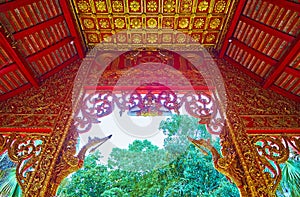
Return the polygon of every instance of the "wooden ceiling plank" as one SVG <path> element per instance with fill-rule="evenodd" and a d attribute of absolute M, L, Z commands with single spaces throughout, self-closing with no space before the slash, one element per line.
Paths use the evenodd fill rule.
<path fill-rule="evenodd" d="M 293 17 L 293 21 L 287 29 L 286 32 L 290 34 L 290 33 L 294 27 L 295 27 L 299 20 L 299 18 L 298 13 L 295 13 L 293 14 L 297 16 Z"/>
<path fill-rule="evenodd" d="M 295 39 L 290 47 L 281 58 L 278 63 L 277 62 L 276 68 L 270 76 L 264 81 L 263 88 L 268 88 L 277 78 L 284 70 L 290 63 L 294 57 L 295 56 L 300 52 L 300 35 L 297 35 L 299 36 Z"/>
<path fill-rule="evenodd" d="M 262 7 L 262 9 L 258 12 L 261 13 L 260 16 L 257 17 L 257 20 L 260 21 L 261 21 L 266 13 L 268 6 L 269 5 L 265 2 L 263 2 Z"/>
<path fill-rule="evenodd" d="M 37 52 L 37 53 L 31 55 L 27 57 L 27 60 L 30 62 L 32 62 L 52 52 L 53 51 L 57 50 L 57 49 L 66 44 L 74 40 L 74 38 L 70 37 L 68 37 L 51 46 L 49 46 L 49 47 Z"/>
<path fill-rule="evenodd" d="M 294 92 L 296 87 L 299 87 L 300 83 L 300 80 L 298 80 L 294 85 L 290 87 L 289 91 Z"/>
<path fill-rule="evenodd" d="M 64 0 L 59 0 L 62 11 L 63 9 L 63 14 L 65 18 L 67 25 L 69 28 L 71 35 L 76 39 L 74 40 L 76 48 L 80 58 L 83 59 L 85 56 L 85 52 L 81 42 L 81 37 L 75 26 L 72 14 L 69 8 L 68 2 Z"/>
<path fill-rule="evenodd" d="M 22 73 L 27 79 L 34 87 L 38 87 L 39 85 L 39 84 L 37 80 L 34 76 L 33 73 L 28 64 L 21 54 L 11 46 L 12 40 L 8 40 L 9 38 L 5 36 L 4 35 L 3 29 L 1 28 L 0 36 L 0 40 L 2 45 L 10 55 L 13 60 L 15 61 Z"/>
<path fill-rule="evenodd" d="M 267 24 L 267 22 L 269 19 L 271 15 L 273 10 L 273 6 L 275 5 L 272 4 L 268 4 L 267 8 L 268 6 L 268 10 L 266 11 L 264 16 L 261 21 L 263 21 L 261 22 Z"/>
<path fill-rule="evenodd" d="M 4 12 L 8 10 L 12 10 L 19 7 L 24 6 L 28 4 L 30 4 L 34 2 L 36 2 L 36 0 L 24 0 L 20 1 L 13 1 L 7 2 L 4 4 L 0 4 L 0 12 Z"/>
<path fill-rule="evenodd" d="M 300 71 L 288 66 L 287 66 L 284 71 L 290 74 L 299 78 L 300 78 Z"/>
<path fill-rule="evenodd" d="M 276 0 L 278 1 L 270 0 L 263 0 L 272 4 L 278 5 L 277 6 L 286 8 L 296 12 L 299 12 L 300 8 L 300 4 L 289 1 L 280 1 Z"/>
<path fill-rule="evenodd" d="M 239 19 L 240 16 L 243 10 L 243 8 L 245 4 L 246 0 L 240 0 L 238 3 L 235 13 L 231 22 L 228 30 L 225 37 L 224 42 L 220 50 L 219 57 L 222 58 L 223 58 L 226 52 L 227 48 L 229 44 L 229 40 L 232 36 Z"/>
<path fill-rule="evenodd" d="M 282 8 L 280 9 L 285 9 L 283 11 L 279 16 L 277 15 L 276 19 L 277 19 L 276 23 L 275 20 L 272 24 L 273 27 L 281 31 L 282 30 L 278 27 L 281 22 L 282 22 L 286 15 L 289 10 Z"/>
<path fill-rule="evenodd" d="M 267 26 L 261 23 L 249 18 L 245 16 L 240 16 L 240 20 L 248 24 L 258 28 L 263 31 L 270 34 L 280 38 L 289 42 L 291 42 L 294 38 L 294 37 L 280 31 Z"/>
<path fill-rule="evenodd" d="M 260 59 L 272 65 L 276 64 L 278 62 L 268 56 L 262 53 L 261 53 L 254 49 L 249 47 L 243 43 L 236 39 L 234 39 L 233 38 L 232 43 L 239 47 L 255 56 Z"/>
<path fill-rule="evenodd" d="M 63 15 L 60 15 L 58 16 L 48 20 L 41 23 L 28 28 L 14 34 L 13 35 L 15 39 L 20 39 L 24 37 L 25 36 L 29 36 L 27 35 L 34 33 L 32 32 L 37 32 L 48 27 L 63 21 L 64 19 Z"/>

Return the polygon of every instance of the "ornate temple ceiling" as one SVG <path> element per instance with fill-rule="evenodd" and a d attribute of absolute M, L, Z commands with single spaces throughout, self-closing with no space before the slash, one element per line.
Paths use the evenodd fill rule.
<path fill-rule="evenodd" d="M 190 39 L 206 46 L 215 46 L 223 33 L 224 25 L 228 20 L 229 14 L 233 8 L 233 1 L 231 0 L 175 0 L 72 0 L 86 44 L 89 46 L 93 46 L 101 41 L 117 43 L 134 43 L 136 44 L 145 42 L 149 44 L 167 43 L 171 44 L 175 42 L 183 44 L 190 42 Z M 165 30 L 179 30 L 185 34 L 177 35 L 177 31 L 170 32 Z M 115 39 L 111 39 L 111 35 L 118 33 Z M 147 34 L 140 29 L 148 30 Z M 152 35 L 151 30 L 156 30 Z"/>
<path fill-rule="evenodd" d="M 77 59 L 84 57 L 85 49 L 90 48 L 100 42 L 104 42 L 124 44 L 129 43 L 133 44 L 146 43 L 157 47 L 159 43 L 175 44 L 184 46 L 192 41 L 217 50 L 220 56 L 262 84 L 264 88 L 271 89 L 293 100 L 300 101 L 300 64 L 299 55 L 300 41 L 299 37 L 300 21 L 299 16 L 300 4 L 296 1 L 244 0 L 240 1 L 230 0 L 119 0 L 74 0 L 70 1 L 60 0 L 28 0 L 24 1 L 1 1 L 0 6 L 1 37 L 0 52 L 0 100 L 4 100 L 17 94 L 31 87 L 39 87 L 44 80 Z M 80 30 L 78 34 L 76 28 Z"/>

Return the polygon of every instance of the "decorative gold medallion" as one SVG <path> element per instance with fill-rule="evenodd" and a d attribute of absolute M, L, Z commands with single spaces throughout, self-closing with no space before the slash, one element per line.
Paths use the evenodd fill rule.
<path fill-rule="evenodd" d="M 152 18 L 148 20 L 147 23 L 148 27 L 153 28 L 157 27 L 157 21 L 153 18 Z"/>
<path fill-rule="evenodd" d="M 174 12 L 175 6 L 175 1 L 173 0 L 167 0 L 164 2 L 164 6 L 162 7 L 164 7 L 164 11 L 168 13 L 172 12 L 173 10 Z"/>
<path fill-rule="evenodd" d="M 124 42 L 126 41 L 126 36 L 123 34 L 118 34 L 117 39 L 119 40 L 117 41 Z"/>
<path fill-rule="evenodd" d="M 210 28 L 215 29 L 219 26 L 221 21 L 219 20 L 221 19 L 216 18 L 214 19 L 210 22 Z"/>
<path fill-rule="evenodd" d="M 112 40 L 111 35 L 107 34 L 104 34 L 103 36 L 103 40 L 106 42 L 111 42 Z"/>
<path fill-rule="evenodd" d="M 141 26 L 141 20 L 137 18 L 133 18 L 132 20 L 131 18 L 131 23 L 130 23 L 133 28 L 140 28 Z"/>
<path fill-rule="evenodd" d="M 136 43 L 140 43 L 142 39 L 141 35 L 138 34 L 134 34 L 132 37 L 132 42 L 138 44 Z"/>
<path fill-rule="evenodd" d="M 105 1 L 97 1 L 95 2 L 96 8 L 97 10 L 101 12 L 107 11 L 106 10 L 106 5 Z"/>
<path fill-rule="evenodd" d="M 148 34 L 147 40 L 148 42 L 153 44 L 153 43 L 157 42 L 158 38 L 159 37 L 155 34 L 150 34 L 149 36 Z"/>
<path fill-rule="evenodd" d="M 134 0 L 135 1 L 130 2 L 130 9 L 135 12 L 139 10 L 140 6 L 139 2 L 138 2 Z"/>
<path fill-rule="evenodd" d="M 181 20 L 180 18 L 179 25 L 180 28 L 184 28 L 188 27 L 189 22 L 187 18 L 182 18 Z"/>
<path fill-rule="evenodd" d="M 98 38 L 97 35 L 93 34 L 88 34 L 88 40 L 91 42 L 98 42 Z"/>
<path fill-rule="evenodd" d="M 203 11 L 207 10 L 208 6 L 208 2 L 206 1 L 201 1 L 198 6 L 199 11 Z"/>
<path fill-rule="evenodd" d="M 173 19 L 169 17 L 165 18 L 164 17 L 163 23 L 163 27 L 168 28 L 172 28 L 173 26 Z"/>
<path fill-rule="evenodd" d="M 200 35 L 199 34 L 196 34 L 192 35 L 192 41 L 197 42 L 201 41 L 200 40 Z"/>
<path fill-rule="evenodd" d="M 225 8 L 226 6 L 226 2 L 222 0 L 218 1 L 215 5 L 215 11 L 218 13 L 222 12 Z"/>
<path fill-rule="evenodd" d="M 90 6 L 88 2 L 84 1 L 79 1 L 77 4 L 79 10 L 83 12 L 88 12 L 90 10 Z"/>
<path fill-rule="evenodd" d="M 108 28 L 109 26 L 109 21 L 106 19 L 100 19 L 99 22 L 99 26 L 102 28 Z"/>
<path fill-rule="evenodd" d="M 95 27 L 94 21 L 91 19 L 84 19 L 83 22 L 85 28 L 91 29 Z"/>
<path fill-rule="evenodd" d="M 157 2 L 152 0 L 153 1 L 149 1 L 147 4 L 147 10 L 153 12 L 157 10 Z"/>
<path fill-rule="evenodd" d="M 208 42 L 212 42 L 215 38 L 215 36 L 211 34 L 209 34 L 206 38 L 207 43 Z"/>
<path fill-rule="evenodd" d="M 172 40 L 172 36 L 169 34 L 164 34 L 162 37 L 162 41 L 165 42 L 171 42 Z"/>
<path fill-rule="evenodd" d="M 118 1 L 113 1 L 112 6 L 114 11 L 119 12 L 123 11 L 123 5 L 121 1 L 117 0 Z"/>
<path fill-rule="evenodd" d="M 201 17 L 200 19 L 197 19 L 194 24 L 195 28 L 199 29 L 200 28 L 204 25 L 204 21 Z"/>
<path fill-rule="evenodd" d="M 177 36 L 177 39 L 178 43 L 182 43 L 186 41 L 186 36 L 183 34 L 181 34 Z"/>
<path fill-rule="evenodd" d="M 125 21 L 123 19 L 119 18 L 117 19 L 115 19 L 114 23 L 117 28 L 124 28 L 125 24 Z"/>
<path fill-rule="evenodd" d="M 182 0 L 181 5 L 182 5 L 181 8 L 182 12 L 191 12 L 192 2 L 191 0 Z"/>

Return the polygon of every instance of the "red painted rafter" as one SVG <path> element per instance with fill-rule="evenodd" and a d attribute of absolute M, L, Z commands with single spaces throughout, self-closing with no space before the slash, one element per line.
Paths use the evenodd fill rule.
<path fill-rule="evenodd" d="M 229 39 L 234 36 L 233 35 L 233 34 L 238 22 L 239 18 L 241 14 L 246 1 L 247 0 L 240 0 L 238 3 L 235 13 L 232 20 L 230 24 L 230 26 L 226 34 L 225 38 L 223 42 L 223 44 L 220 50 L 219 57 L 222 58 L 223 58 L 226 51 L 228 47 L 229 43 Z"/>
<path fill-rule="evenodd" d="M 300 51 L 300 34 L 294 41 L 292 45 L 290 47 L 285 53 L 277 64 L 276 67 L 276 68 L 273 72 L 265 81 L 263 85 L 264 88 L 268 88 L 277 78 L 284 70 L 289 64 L 293 59 L 295 55 L 297 55 Z"/>
<path fill-rule="evenodd" d="M 300 103 L 300 96 L 298 96 L 289 92 L 288 91 L 281 88 L 275 85 L 271 85 L 273 86 L 270 86 L 270 89 L 290 99 L 295 100 L 295 101 Z"/>
<path fill-rule="evenodd" d="M 291 67 L 287 67 L 285 68 L 285 72 L 286 72 L 296 77 L 300 78 L 300 71 L 297 70 Z"/>
<path fill-rule="evenodd" d="M 60 5 L 62 9 L 62 11 L 64 15 L 67 25 L 69 28 L 70 32 L 73 37 L 75 37 L 75 40 L 74 40 L 77 51 L 80 58 L 83 59 L 85 56 L 85 52 L 82 45 L 79 32 L 77 30 L 74 23 L 75 23 L 71 12 L 67 1 L 64 0 L 60 0 Z"/>
<path fill-rule="evenodd" d="M 258 28 L 263 31 L 277 37 L 287 41 L 290 42 L 294 39 L 294 37 L 280 31 L 267 26 L 261 23 L 249 18 L 245 16 L 240 16 L 240 20 L 254 27 Z"/>
<path fill-rule="evenodd" d="M 39 51 L 36 53 L 27 57 L 27 60 L 30 62 L 32 62 L 36 60 L 41 58 L 41 57 L 45 56 L 53 51 L 54 51 L 67 44 L 68 43 L 69 43 L 75 39 L 71 37 L 68 37 L 64 39 L 51 46 L 49 46 L 49 47 Z"/>
<path fill-rule="evenodd" d="M 13 35 L 15 39 L 19 39 L 29 35 L 33 33 L 33 32 L 37 32 L 48 27 L 58 23 L 64 20 L 63 14 L 58 16 L 41 23 L 26 29 L 21 31 L 14 34 Z"/>
<path fill-rule="evenodd" d="M 271 0 L 263 0 L 272 4 L 278 5 L 277 6 L 286 8 L 296 12 L 299 12 L 300 8 L 300 4 L 298 3 L 294 3 L 290 1 L 283 1 L 275 0 L 277 1 Z"/>
<path fill-rule="evenodd" d="M 295 128 L 285 129 L 287 128 L 281 129 L 275 129 L 273 128 L 269 130 L 259 129 L 260 130 L 254 129 L 246 129 L 247 134 L 254 135 L 268 135 L 277 134 L 275 135 L 284 134 L 294 134 L 292 135 L 298 134 L 299 136 L 300 132 L 300 129 L 299 128 Z"/>
<path fill-rule="evenodd" d="M 236 39 L 232 39 L 232 44 L 233 44 L 256 57 L 262 60 L 271 65 L 273 65 L 277 63 L 277 61 L 266 55 L 250 47 L 249 47 L 243 43 Z"/>
<path fill-rule="evenodd" d="M 34 76 L 33 73 L 28 64 L 21 54 L 11 46 L 12 40 L 8 40 L 11 38 L 4 36 L 4 31 L 5 30 L 1 29 L 0 30 L 2 30 L 0 33 L 0 42 L 4 49 L 5 47 L 6 51 L 16 63 L 21 71 L 22 73 L 26 78 L 34 87 L 38 87 L 39 85 L 38 81 L 37 80 Z"/>

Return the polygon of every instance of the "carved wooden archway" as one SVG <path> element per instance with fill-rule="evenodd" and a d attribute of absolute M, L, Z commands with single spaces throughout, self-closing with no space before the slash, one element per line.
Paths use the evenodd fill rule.
<path fill-rule="evenodd" d="M 223 76 L 226 92 L 218 94 L 227 96 L 228 101 L 226 110 L 223 109 L 226 114 L 225 126 L 220 135 L 222 147 L 222 156 L 215 155 L 214 160 L 216 169 L 230 178 L 239 188 L 242 196 L 274 196 L 276 189 L 281 177 L 280 170 L 272 167 L 270 160 L 275 163 L 276 167 L 288 159 L 289 151 L 288 144 L 299 152 L 299 133 L 300 129 L 299 120 L 299 104 L 267 90 L 263 90 L 259 85 L 222 60 L 214 58 L 206 61 L 209 66 L 209 61 L 216 62 Z M 0 151 L 3 152 L 7 150 L 11 159 L 17 163 L 17 179 L 23 191 L 25 196 L 54 196 L 58 185 L 63 178 L 80 167 L 80 161 L 75 156 L 76 135 L 72 117 L 72 95 L 81 95 L 80 87 L 77 92 L 72 88 L 75 77 L 81 62 L 75 63 L 56 74 L 43 84 L 40 89 L 31 89 L 25 93 L 0 103 L 1 107 L 0 119 L 1 119 Z M 84 70 L 95 60 L 87 55 L 87 60 L 80 66 Z M 193 141 L 194 144 L 213 150 L 205 141 Z M 264 171 L 268 168 L 271 174 Z M 42 143 L 34 143 L 37 139 Z M 216 84 L 217 87 L 224 84 Z M 257 144 L 258 140 L 263 143 Z M 268 148 L 271 152 L 266 151 Z"/>

